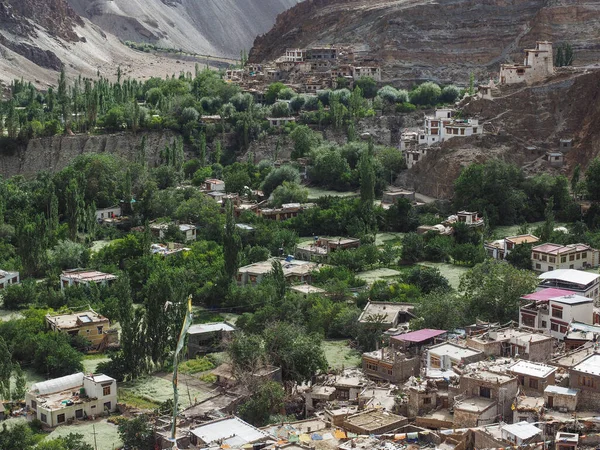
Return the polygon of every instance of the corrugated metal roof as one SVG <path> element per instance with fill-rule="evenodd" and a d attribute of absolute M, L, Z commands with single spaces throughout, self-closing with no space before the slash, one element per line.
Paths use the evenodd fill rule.
<path fill-rule="evenodd" d="M 448 332 L 445 330 L 425 329 L 424 329 L 404 334 L 393 336 L 392 339 L 396 339 L 401 341 L 412 342 L 422 342 L 446 333 Z"/>
<path fill-rule="evenodd" d="M 189 331 L 188 329 L 188 334 L 198 334 L 211 332 L 222 331 L 233 331 L 236 329 L 230 325 L 226 323 L 208 323 L 206 324 L 198 324 L 190 326 Z"/>
<path fill-rule="evenodd" d="M 75 374 L 33 384 L 31 388 L 31 391 L 39 395 L 43 395 L 62 392 L 68 389 L 78 387 L 83 385 L 83 379 L 84 375 L 80 372 Z"/>
<path fill-rule="evenodd" d="M 550 271 L 539 275 L 539 279 L 544 280 L 551 280 L 555 279 L 560 281 L 571 282 L 571 283 L 587 285 L 597 279 L 600 275 L 596 273 L 591 273 L 578 270 L 570 269 L 560 269 L 558 270 Z"/>

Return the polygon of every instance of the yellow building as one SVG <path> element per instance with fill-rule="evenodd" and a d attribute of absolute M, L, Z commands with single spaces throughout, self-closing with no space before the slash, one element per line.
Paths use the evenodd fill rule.
<path fill-rule="evenodd" d="M 91 310 L 76 313 L 56 315 L 46 315 L 46 321 L 48 328 L 54 331 L 68 334 L 72 336 L 80 335 L 88 339 L 95 348 L 99 347 L 103 344 L 109 344 L 116 339 L 116 333 L 109 333 L 110 324 L 109 319 Z"/>

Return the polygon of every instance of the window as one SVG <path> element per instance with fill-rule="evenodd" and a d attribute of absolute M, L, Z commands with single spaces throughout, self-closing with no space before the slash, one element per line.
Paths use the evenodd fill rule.
<path fill-rule="evenodd" d="M 367 362 L 366 365 L 367 369 L 369 370 L 376 371 L 378 370 L 378 366 L 375 364 Z"/>
<path fill-rule="evenodd" d="M 42 414 L 44 413 L 40 414 L 40 419 L 43 423 L 47 423 L 47 418 L 46 414 Z"/>
<path fill-rule="evenodd" d="M 437 369 L 441 368 L 441 363 L 440 358 L 433 356 L 431 356 L 430 359 L 430 364 L 431 368 Z"/>
<path fill-rule="evenodd" d="M 86 331 L 87 334 L 90 334 L 90 330 L 88 328 Z"/>
<path fill-rule="evenodd" d="M 582 259 L 586 259 L 587 257 L 587 252 L 583 252 L 581 255 Z"/>
<path fill-rule="evenodd" d="M 567 257 L 563 256 L 561 258 L 561 263 L 566 263 L 566 258 Z"/>
<path fill-rule="evenodd" d="M 490 388 L 481 386 L 480 387 L 479 389 L 480 397 L 491 398 L 491 392 Z"/>
<path fill-rule="evenodd" d="M 535 317 L 525 314 L 523 314 L 521 315 L 522 319 L 521 321 L 523 326 L 529 327 L 531 328 L 535 328 Z"/>
<path fill-rule="evenodd" d="M 112 402 L 108 402 L 104 403 L 104 410 L 112 411 L 110 410 L 112 410 L 111 403 Z"/>
<path fill-rule="evenodd" d="M 593 378 L 589 376 L 579 376 L 579 384 L 580 386 L 589 387 L 595 388 L 596 387 L 596 383 L 595 383 Z"/>
<path fill-rule="evenodd" d="M 569 257 L 569 261 L 574 261 L 575 259 L 575 255 L 570 255 Z"/>
<path fill-rule="evenodd" d="M 37 410 L 37 402 L 34 400 L 32 400 L 31 403 L 31 407 L 33 410 Z"/>
<path fill-rule="evenodd" d="M 547 255 L 542 255 L 541 258 L 542 261 L 547 261 Z"/>
<path fill-rule="evenodd" d="M 536 379 L 530 378 L 529 381 L 529 387 L 533 389 L 538 389 L 538 380 Z"/>
<path fill-rule="evenodd" d="M 561 333 L 566 334 L 567 332 L 567 326 L 563 325 L 560 326 L 560 331 Z"/>
<path fill-rule="evenodd" d="M 539 258 L 539 254 L 537 253 L 533 253 L 533 259 L 538 260 Z"/>
<path fill-rule="evenodd" d="M 581 259 L 581 255 L 579 254 L 577 254 L 576 257 L 577 260 L 580 260 Z"/>
<path fill-rule="evenodd" d="M 77 409 L 79 410 L 75 410 L 75 416 L 78 420 L 79 419 L 83 418 L 83 409 Z"/>
<path fill-rule="evenodd" d="M 555 307 L 553 307 L 552 310 L 552 317 L 558 318 L 562 319 L 563 315 L 563 313 L 562 309 L 559 309 Z"/>
<path fill-rule="evenodd" d="M 57 417 L 57 423 L 64 423 L 65 421 L 65 415 L 64 413 L 62 414 L 58 414 Z"/>
<path fill-rule="evenodd" d="M 541 322 L 541 327 L 543 328 L 547 328 L 547 322 L 543 320 Z"/>
<path fill-rule="evenodd" d="M 537 263 L 536 264 L 536 269 L 541 269 L 541 264 Z"/>
<path fill-rule="evenodd" d="M 554 331 L 558 332 L 559 330 L 558 324 L 554 323 L 551 323 L 551 330 Z"/>
<path fill-rule="evenodd" d="M 111 394 L 111 387 L 110 385 L 108 386 L 104 386 L 103 389 L 103 396 L 107 396 Z"/>
<path fill-rule="evenodd" d="M 429 397 L 427 397 L 423 399 L 423 404 L 430 404 L 432 403 L 432 399 Z"/>
<path fill-rule="evenodd" d="M 556 262 L 555 257 L 549 257 L 549 261 L 550 263 L 554 263 Z"/>
<path fill-rule="evenodd" d="M 97 332 L 98 334 L 102 334 L 103 330 L 103 326 L 97 326 Z"/>

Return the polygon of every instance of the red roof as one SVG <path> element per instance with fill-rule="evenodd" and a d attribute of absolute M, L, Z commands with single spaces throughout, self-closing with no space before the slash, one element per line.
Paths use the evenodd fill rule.
<path fill-rule="evenodd" d="M 568 291 L 563 289 L 553 288 L 547 288 L 530 294 L 524 295 L 521 299 L 529 300 L 538 301 L 536 302 L 543 301 L 547 301 L 552 298 L 557 297 L 568 295 L 572 295 L 573 293 L 572 291 Z"/>
<path fill-rule="evenodd" d="M 393 336 L 392 335 L 392 339 L 396 339 L 401 341 L 412 342 L 422 342 L 446 333 L 447 333 L 447 330 L 424 329 L 404 334 Z"/>

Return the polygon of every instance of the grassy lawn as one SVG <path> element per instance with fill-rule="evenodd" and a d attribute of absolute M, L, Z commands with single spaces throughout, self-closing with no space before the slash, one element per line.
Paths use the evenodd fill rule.
<path fill-rule="evenodd" d="M 148 410 L 154 410 L 159 407 L 159 403 L 150 400 L 144 397 L 136 395 L 126 389 L 118 388 L 118 399 L 120 403 L 124 403 L 130 406 L 137 408 Z"/>
<path fill-rule="evenodd" d="M 382 280 L 398 276 L 402 273 L 394 269 L 384 268 L 375 269 L 362 272 L 358 273 L 357 277 L 365 281 L 370 284 L 374 283 L 375 281 Z"/>
<path fill-rule="evenodd" d="M 469 267 L 459 266 L 447 263 L 424 262 L 418 264 L 426 267 L 433 267 L 438 268 L 443 276 L 447 278 L 453 288 L 457 289 L 459 285 L 460 280 L 460 276 L 469 270 Z"/>
<path fill-rule="evenodd" d="M 98 364 L 102 362 L 106 362 L 110 360 L 110 358 L 104 354 L 93 354 L 91 355 L 85 355 L 83 361 L 82 361 L 84 373 L 97 373 L 96 369 Z"/>
<path fill-rule="evenodd" d="M 155 376 L 148 376 L 137 380 L 133 382 L 121 383 L 121 387 L 125 394 L 129 393 L 136 397 L 152 403 L 161 403 L 173 397 L 173 392 L 172 381 Z M 199 388 L 188 386 L 180 379 L 179 390 L 180 397 L 179 401 L 183 409 L 189 407 L 194 400 L 200 401 L 207 398 L 211 395 L 207 390 L 200 390 Z"/>
<path fill-rule="evenodd" d="M 349 348 L 347 344 L 347 340 L 328 340 L 323 342 L 322 346 L 329 365 L 334 369 L 351 368 L 359 366 L 361 362 L 361 355 L 357 350 Z"/>
<path fill-rule="evenodd" d="M 204 357 L 205 358 L 201 358 L 191 359 L 184 362 L 179 365 L 179 371 L 184 374 L 195 374 L 206 371 L 211 370 L 215 368 L 214 364 L 211 361 Z"/>
<path fill-rule="evenodd" d="M 47 440 L 65 436 L 71 433 L 77 433 L 84 436 L 84 441 L 93 447 L 96 445 L 98 450 L 114 450 L 122 447 L 122 443 L 118 434 L 117 426 L 109 423 L 105 420 L 102 420 L 91 423 L 87 422 L 71 425 L 65 425 L 58 427 L 46 437 Z M 95 432 L 95 441 L 94 439 Z"/>
<path fill-rule="evenodd" d="M 399 246 L 401 243 L 405 233 L 387 232 L 389 233 L 378 233 L 376 236 L 375 245 L 381 246 L 387 243 L 391 243 L 391 244 Z"/>
<path fill-rule="evenodd" d="M 11 311 L 3 309 L 0 309 L 0 322 L 15 320 L 23 318 L 23 315 L 17 311 Z"/>
<path fill-rule="evenodd" d="M 358 193 L 354 191 L 346 192 L 332 191 L 317 187 L 308 187 L 308 199 L 313 200 L 317 199 L 321 197 L 329 196 L 340 197 L 354 197 L 358 195 Z"/>

